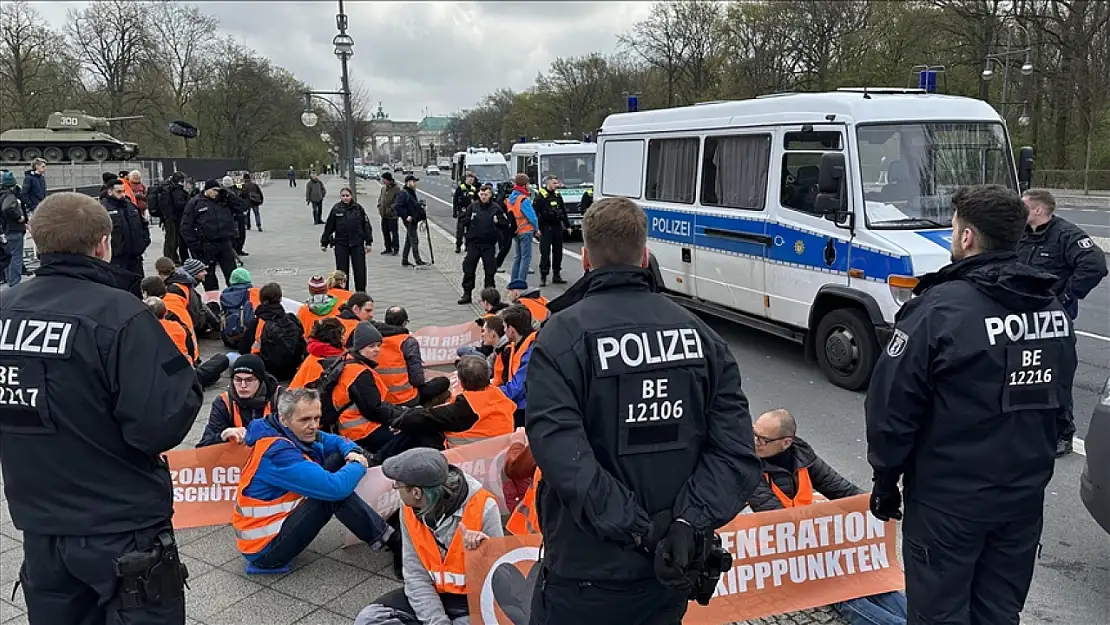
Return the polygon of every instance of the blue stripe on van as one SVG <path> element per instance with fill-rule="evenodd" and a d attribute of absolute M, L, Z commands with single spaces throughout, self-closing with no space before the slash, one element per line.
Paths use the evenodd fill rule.
<path fill-rule="evenodd" d="M 951 230 L 930 230 L 926 231 L 916 231 L 917 234 L 929 240 L 947 250 L 951 250 L 952 234 Z"/>
<path fill-rule="evenodd" d="M 649 239 L 712 250 L 724 253 L 765 259 L 772 262 L 838 274 L 846 274 L 849 268 L 849 247 L 851 247 L 851 268 L 863 270 L 866 279 L 884 282 L 891 275 L 913 275 L 911 257 L 902 255 L 894 255 L 858 245 L 850 245 L 846 241 L 796 227 L 757 219 L 687 212 L 644 206 L 648 221 Z M 767 248 L 759 243 L 706 234 L 707 228 L 753 235 L 764 235 L 772 240 Z M 832 241 L 831 263 L 826 263 L 826 248 Z"/>

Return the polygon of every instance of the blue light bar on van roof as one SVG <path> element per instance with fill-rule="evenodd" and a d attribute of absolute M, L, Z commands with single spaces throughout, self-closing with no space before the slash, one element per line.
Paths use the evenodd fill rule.
<path fill-rule="evenodd" d="M 921 71 L 919 74 L 919 89 L 923 90 L 927 93 L 937 93 L 937 70 L 927 69 Z"/>
<path fill-rule="evenodd" d="M 638 96 L 634 95 L 628 95 L 627 98 L 627 112 L 638 112 Z"/>

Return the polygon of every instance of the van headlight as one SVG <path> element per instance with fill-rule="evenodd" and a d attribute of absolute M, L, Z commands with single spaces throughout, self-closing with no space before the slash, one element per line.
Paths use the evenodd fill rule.
<path fill-rule="evenodd" d="M 887 281 L 893 299 L 901 306 L 913 298 L 913 290 L 917 285 L 919 281 L 916 277 L 911 276 L 891 275 Z"/>

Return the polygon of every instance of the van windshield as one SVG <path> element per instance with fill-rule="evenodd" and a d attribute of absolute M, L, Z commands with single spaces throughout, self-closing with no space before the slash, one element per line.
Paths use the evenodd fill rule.
<path fill-rule="evenodd" d="M 507 165 L 503 164 L 474 164 L 468 166 L 480 182 L 503 182 L 509 180 L 509 173 Z"/>
<path fill-rule="evenodd" d="M 595 154 L 554 154 L 541 157 L 541 168 L 543 176 L 555 175 L 566 188 L 577 188 L 592 187 L 594 183 Z"/>
<path fill-rule="evenodd" d="M 879 229 L 898 229 L 950 227 L 953 211 L 950 199 L 961 185 L 998 184 L 1017 190 L 1011 156 L 1005 133 L 1000 123 L 970 122 L 946 122 L 942 123 L 883 124 L 859 126 L 857 132 L 867 225 Z"/>

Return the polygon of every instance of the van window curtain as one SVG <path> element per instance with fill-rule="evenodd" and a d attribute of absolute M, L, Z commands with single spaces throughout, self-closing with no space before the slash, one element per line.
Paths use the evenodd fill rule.
<path fill-rule="evenodd" d="M 714 155 L 714 164 L 716 168 L 715 185 L 716 196 L 720 206 L 759 210 L 764 209 L 769 169 L 770 137 L 765 135 L 759 136 L 725 137 L 717 138 L 717 148 Z"/>
<path fill-rule="evenodd" d="M 699 143 L 699 139 L 677 139 L 673 140 L 660 140 L 657 158 L 654 169 L 655 189 L 655 200 L 689 204 L 694 202 L 696 178 L 696 171 Z"/>

